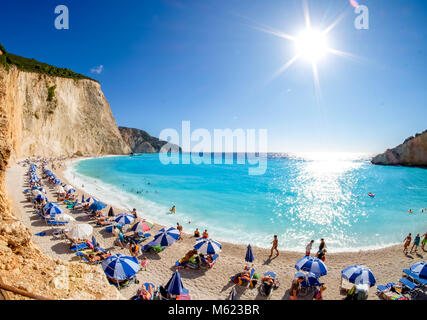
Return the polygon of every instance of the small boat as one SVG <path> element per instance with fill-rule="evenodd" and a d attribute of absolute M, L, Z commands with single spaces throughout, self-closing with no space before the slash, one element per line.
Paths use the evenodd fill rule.
<path fill-rule="evenodd" d="M 369 193 L 367 194 L 371 197 L 375 197 L 375 195 L 371 193 Z"/>

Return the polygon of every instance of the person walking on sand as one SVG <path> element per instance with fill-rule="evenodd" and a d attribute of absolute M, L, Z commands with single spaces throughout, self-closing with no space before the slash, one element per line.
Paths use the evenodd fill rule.
<path fill-rule="evenodd" d="M 321 237 L 320 242 L 319 249 L 317 253 L 316 252 L 316 256 L 317 258 L 319 254 L 322 253 L 323 249 L 327 248 L 326 247 L 326 244 L 323 237 L 322 239 Z"/>
<path fill-rule="evenodd" d="M 418 246 L 420 245 L 420 241 L 421 239 L 419 233 L 418 233 L 414 240 L 413 246 L 412 247 L 410 251 L 410 253 L 412 253 L 415 246 L 415 253 L 417 253 Z"/>
<path fill-rule="evenodd" d="M 314 242 L 314 240 L 311 240 L 306 247 L 306 254 L 304 255 L 309 256 L 310 256 L 310 252 L 312 248 L 312 246 Z"/>
<path fill-rule="evenodd" d="M 273 254 L 274 249 L 276 252 L 276 258 L 279 254 L 279 252 L 277 248 L 278 246 L 278 242 L 277 235 L 274 235 L 274 240 L 273 238 L 271 252 L 269 258 L 271 258 Z"/>
<path fill-rule="evenodd" d="M 411 233 L 409 233 L 407 237 L 404 240 L 404 246 L 403 253 L 407 254 L 408 252 L 408 248 L 411 242 Z"/>
<path fill-rule="evenodd" d="M 182 240 L 182 232 L 183 228 L 182 225 L 180 225 L 177 221 L 177 228 L 179 231 L 179 236 L 178 240 Z"/>
<path fill-rule="evenodd" d="M 425 245 L 427 242 L 427 233 L 426 233 L 422 236 L 424 237 L 422 241 L 422 249 L 424 250 Z"/>

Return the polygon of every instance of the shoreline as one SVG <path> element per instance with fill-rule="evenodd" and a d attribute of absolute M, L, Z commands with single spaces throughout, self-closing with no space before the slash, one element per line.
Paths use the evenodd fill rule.
<path fill-rule="evenodd" d="M 355 264 L 363 264 L 370 267 L 377 279 L 377 284 L 385 284 L 389 282 L 396 282 L 402 277 L 402 270 L 423 259 L 424 252 L 419 248 L 419 255 L 406 256 L 402 253 L 403 243 L 380 249 L 351 252 L 328 253 L 325 262 L 328 268 L 328 275 L 321 278 L 328 288 L 324 293 L 324 299 L 339 300 L 344 298 L 339 292 L 342 269 Z M 244 260 L 247 245 L 235 244 L 221 241 L 223 248 L 218 261 L 212 269 L 206 271 L 196 270 L 180 270 L 181 276 L 185 287 L 189 289 L 193 299 L 212 300 L 225 299 L 233 284 L 229 281 L 229 277 L 242 270 L 243 266 L 247 264 Z M 303 252 L 281 250 L 278 258 L 268 259 L 269 249 L 252 246 L 255 262 L 256 272 L 261 275 L 268 271 L 275 271 L 281 284 L 279 288 L 272 293 L 271 300 L 289 299 L 288 289 L 296 271 L 294 267 L 296 261 L 303 257 Z M 177 242 L 159 254 L 146 254 L 150 261 L 147 271 L 140 271 L 137 276 L 140 283 L 147 282 L 153 282 L 156 286 L 164 284 L 168 281 L 174 270 L 173 265 L 179 259 L 194 245 L 194 237 L 185 230 L 188 225 L 184 225 L 183 240 Z M 23 188 L 19 187 L 27 168 L 21 167 L 15 163 L 7 170 L 6 185 L 15 212 L 21 212 L 20 218 L 33 234 L 50 229 L 33 215 L 28 214 L 33 210 L 27 210 L 28 202 L 22 204 L 23 194 Z M 53 257 L 68 261 L 77 261 L 74 255 L 69 253 L 63 241 L 54 241 L 49 237 L 42 237 L 32 236 L 33 240 L 43 252 Z M 101 228 L 94 227 L 94 235 L 104 248 L 112 249 L 113 253 L 128 254 L 128 250 L 121 250 L 112 244 L 114 238 Z M 237 290 L 239 298 L 244 300 L 265 299 L 258 294 L 258 289 Z M 61 162 L 63 166 L 52 171 L 62 180 L 68 182 L 63 173 L 70 161 L 79 161 L 87 158 L 77 158 Z M 132 285 L 120 291 L 127 299 L 135 294 L 140 285 Z M 88 223 L 84 214 L 73 214 L 78 222 Z M 80 198 L 82 193 L 86 196 L 91 196 L 80 187 L 72 184 L 78 191 Z M 376 289 L 372 287 L 368 299 L 379 299 L 374 293 Z M 150 234 L 154 234 L 164 226 L 156 224 Z M 116 214 L 123 210 L 113 207 Z M 50 198 L 54 199 L 52 191 L 48 191 Z M 50 163 L 48 167 L 53 168 Z"/>
<path fill-rule="evenodd" d="M 81 157 L 62 162 L 64 167 L 56 173 L 61 179 L 74 186 L 80 193 L 85 192 L 107 204 L 124 211 L 131 211 L 133 207 L 129 205 L 118 204 L 117 201 L 107 200 L 106 196 L 101 192 L 104 190 L 99 190 L 99 185 L 107 186 L 109 189 L 117 187 L 101 182 L 97 186 L 98 180 L 94 178 L 85 176 L 79 173 L 76 173 L 72 168 L 75 164 L 81 161 L 91 159 L 95 159 L 107 157 L 117 157 L 117 155 L 106 155 L 108 156 L 94 157 Z M 398 243 L 390 243 L 392 244 L 380 245 L 373 245 L 368 247 L 350 248 L 352 247 L 340 248 L 328 248 L 328 255 L 339 253 L 356 253 L 362 251 L 375 251 L 401 245 Z M 299 253 L 306 252 L 304 248 L 289 249 L 282 245 L 283 243 L 279 241 L 279 250 L 295 253 Z M 85 185 L 86 188 L 89 183 L 93 187 L 95 187 L 97 191 L 88 191 L 82 190 L 82 188 L 77 186 L 75 179 L 77 179 Z M 224 238 L 218 237 L 213 237 L 222 243 L 228 243 L 231 245 L 248 246 L 244 243 L 234 242 Z M 251 246 L 266 250 L 270 250 L 271 246 L 256 245 L 251 243 Z M 192 226 L 184 221 L 176 221 L 185 227 Z M 156 223 L 159 220 L 155 217 L 146 218 Z M 144 201 L 156 205 L 158 204 L 153 201 L 144 199 Z M 134 197 L 138 197 L 130 192 L 129 196 Z M 161 223 L 164 227 L 168 224 L 163 222 Z M 126 193 L 126 191 L 118 190 L 116 191 Z M 89 179 L 97 181 L 87 182 Z M 208 231 L 210 230 L 209 224 L 207 227 Z M 70 175 L 74 175 L 74 180 Z M 175 220 L 179 220 L 178 216 Z M 202 230 L 200 226 L 198 230 Z M 316 243 L 319 239 L 315 239 Z"/>

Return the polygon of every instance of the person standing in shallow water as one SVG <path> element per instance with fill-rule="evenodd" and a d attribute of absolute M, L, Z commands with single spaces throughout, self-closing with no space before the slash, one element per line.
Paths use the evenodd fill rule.
<path fill-rule="evenodd" d="M 179 231 L 179 236 L 178 240 L 182 240 L 182 231 L 183 229 L 182 224 L 181 226 L 178 222 L 177 224 L 177 228 Z"/>
<path fill-rule="evenodd" d="M 273 254 L 274 249 L 276 252 L 276 258 L 279 254 L 279 252 L 277 248 L 278 246 L 278 242 L 277 235 L 274 235 L 274 238 L 272 242 L 273 246 L 272 244 L 271 252 L 269 258 L 271 258 Z"/>

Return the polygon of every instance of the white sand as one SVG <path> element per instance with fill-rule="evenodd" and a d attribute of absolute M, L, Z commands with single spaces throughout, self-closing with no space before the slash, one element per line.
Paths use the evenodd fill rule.
<path fill-rule="evenodd" d="M 419 248 L 418 253 L 406 256 L 402 252 L 403 246 L 392 246 L 384 249 L 346 253 L 327 254 L 326 263 L 328 270 L 328 275 L 321 278 L 328 288 L 324 293 L 324 299 L 344 299 L 339 290 L 341 275 L 341 270 L 350 265 L 361 264 L 368 266 L 373 272 L 377 280 L 377 284 L 385 284 L 389 282 L 397 282 L 402 276 L 402 270 L 419 261 L 424 261 L 425 251 Z M 225 299 L 233 285 L 230 281 L 230 276 L 240 272 L 246 264 L 244 260 L 246 246 L 227 243 L 222 243 L 223 249 L 215 266 L 207 271 L 195 270 L 181 270 L 180 272 L 184 286 L 189 289 L 192 299 Z M 34 212 L 33 206 L 27 201 L 23 192 L 25 188 L 24 177 L 28 169 L 15 164 L 7 169 L 6 186 L 13 205 L 14 213 L 34 234 L 44 231 L 48 232 L 45 237 L 33 236 L 33 240 L 46 255 L 68 261 L 80 261 L 69 250 L 65 240 L 54 240 L 51 235 L 51 230 L 56 227 L 48 227 Z M 130 298 L 135 294 L 140 285 L 145 282 L 152 282 L 157 286 L 166 284 L 173 272 L 175 262 L 183 256 L 195 243 L 194 237 L 189 234 L 183 234 L 183 240 L 177 242 L 159 254 L 148 253 L 149 263 L 147 272 L 142 270 L 136 275 L 141 284 L 133 284 L 121 291 L 124 296 Z M 275 271 L 281 286 L 271 294 L 271 299 L 289 299 L 288 290 L 296 271 L 294 267 L 296 261 L 302 257 L 304 253 L 281 251 L 279 257 L 269 260 L 269 250 L 253 247 L 256 271 L 261 275 L 268 271 Z M 129 254 L 128 249 L 123 250 L 113 245 L 114 237 L 101 227 L 96 227 L 94 222 L 88 219 L 84 213 L 73 213 L 61 205 L 65 212 L 70 214 L 76 218 L 78 223 L 89 223 L 94 225 L 94 235 L 101 246 L 106 249 L 111 249 L 113 253 Z M 238 299 L 252 300 L 265 298 L 258 294 L 258 286 L 254 289 L 237 287 Z M 47 194 L 50 201 L 57 201 L 51 187 Z M 372 287 L 368 299 L 379 299 L 375 294 L 376 289 Z M 65 166 L 58 170 L 52 170 L 65 182 L 62 172 Z M 157 225 L 149 232 L 153 235 L 164 226 Z M 184 225 L 184 232 L 194 232 L 188 226 Z M 314 243 L 313 252 L 317 247 L 318 243 Z M 122 211 L 114 208 L 116 214 Z M 83 192 L 78 190 L 80 198 Z M 107 213 L 108 207 L 103 210 Z M 216 235 L 210 235 L 213 239 Z"/>

